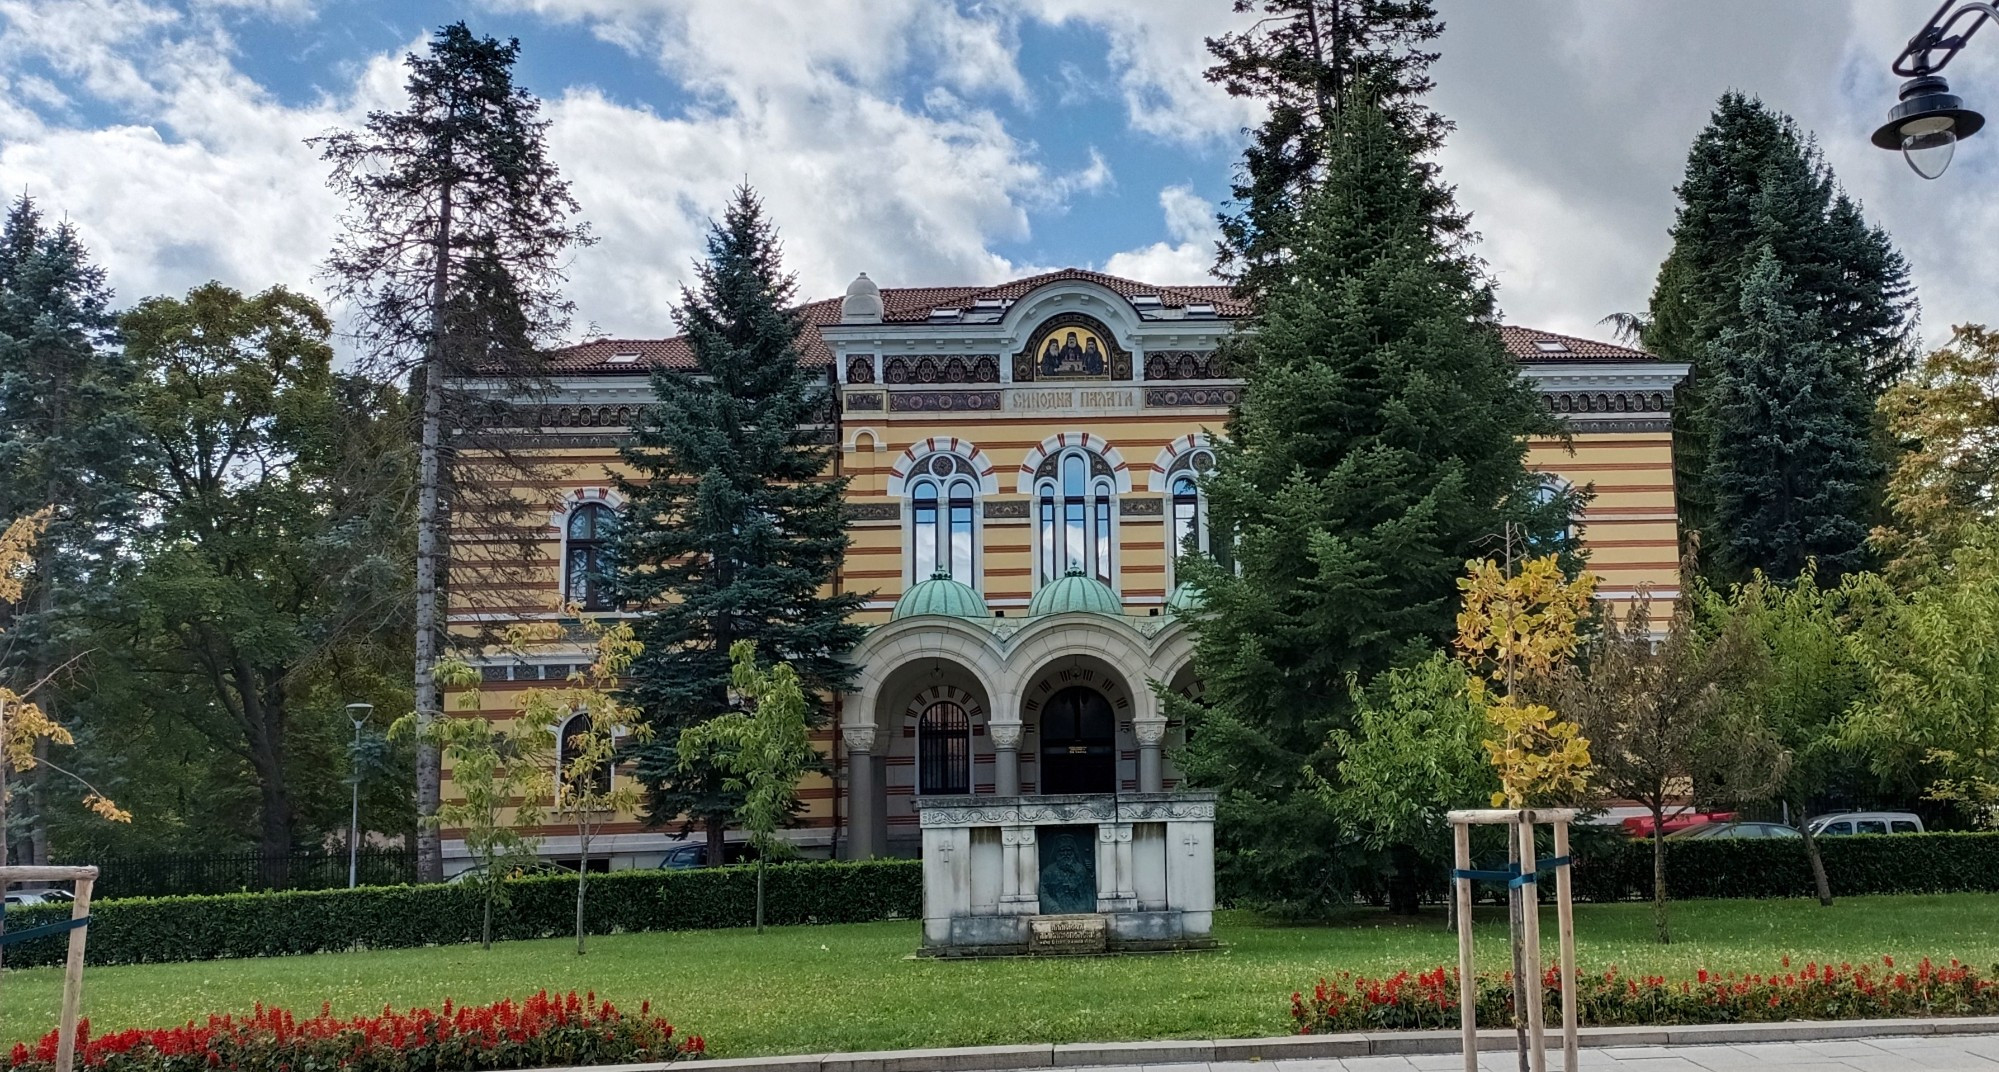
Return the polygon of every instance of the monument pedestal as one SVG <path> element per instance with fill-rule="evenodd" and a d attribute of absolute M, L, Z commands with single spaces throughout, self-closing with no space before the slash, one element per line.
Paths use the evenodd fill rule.
<path fill-rule="evenodd" d="M 916 799 L 923 839 L 924 953 L 930 955 L 1079 954 L 1124 951 L 1200 948 L 1212 945 L 1214 793 L 1175 793 L 986 797 L 925 797 Z"/>

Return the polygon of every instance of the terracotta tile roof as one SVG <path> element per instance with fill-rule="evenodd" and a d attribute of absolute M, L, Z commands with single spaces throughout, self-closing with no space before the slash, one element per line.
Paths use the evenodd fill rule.
<path fill-rule="evenodd" d="M 991 286 L 883 288 L 884 323 L 927 323 L 935 309 L 971 309 L 977 301 L 1014 302 L 1043 285 L 1065 281 L 1091 281 L 1127 298 L 1156 296 L 1162 308 L 1180 309 L 1193 305 L 1213 305 L 1216 317 L 1228 319 L 1249 315 L 1249 306 L 1224 285 L 1161 286 L 1080 269 L 1066 269 Z M 561 350 L 552 358 L 551 371 L 558 373 L 626 373 L 644 368 L 691 368 L 694 358 L 683 336 L 655 339 L 597 339 Z M 1518 359 L 1536 362 L 1587 361 L 1648 361 L 1654 359 L 1641 351 L 1596 341 L 1505 325 L 1500 330 L 1508 351 Z M 827 367 L 831 362 L 831 351 L 821 337 L 819 327 L 839 323 L 842 298 L 831 298 L 808 303 L 799 309 L 807 324 L 801 338 L 801 357 L 809 367 Z"/>
<path fill-rule="evenodd" d="M 1502 340 L 1509 353 L 1517 359 L 1531 363 L 1654 361 L 1654 356 L 1641 350 L 1582 338 L 1504 324 L 1500 329 Z"/>

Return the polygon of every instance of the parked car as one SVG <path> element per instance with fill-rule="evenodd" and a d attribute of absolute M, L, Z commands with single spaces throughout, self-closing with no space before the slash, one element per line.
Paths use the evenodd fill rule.
<path fill-rule="evenodd" d="M 1860 834 L 1899 834 L 1924 832 L 1925 828 L 1919 816 L 1908 812 L 1870 811 L 1856 811 L 1826 814 L 1812 818 L 1810 822 L 1812 832 L 1819 836 L 1842 836 Z"/>
<path fill-rule="evenodd" d="M 1753 821 L 1733 821 L 1729 822 L 1709 822 L 1681 829 L 1667 835 L 1667 840 L 1728 839 L 1766 839 L 1803 838 L 1798 830 L 1782 823 Z"/>
<path fill-rule="evenodd" d="M 44 889 L 42 890 L 22 890 L 8 891 L 4 897 L 4 904 L 8 907 L 20 906 L 24 907 L 29 906 L 73 902 L 74 896 L 70 891 L 61 889 Z"/>
<path fill-rule="evenodd" d="M 1722 823 L 1735 819 L 1735 814 L 1730 812 L 1700 813 L 1689 811 L 1668 813 L 1662 826 L 1668 838 L 1678 832 L 1700 826 Z M 1626 818 L 1620 822 L 1627 834 L 1635 838 L 1651 838 L 1653 822 L 1649 815 Z"/>
<path fill-rule="evenodd" d="M 707 864 L 707 846 L 705 842 L 693 842 L 676 846 L 669 850 L 659 865 L 659 869 L 680 870 L 699 868 Z M 754 846 L 745 841 L 733 841 L 725 843 L 723 864 L 729 865 L 752 862 L 758 858 Z"/>
<path fill-rule="evenodd" d="M 508 869 L 504 877 L 509 879 L 532 876 L 573 875 L 576 869 L 549 862 L 543 861 L 534 863 L 517 865 Z M 485 873 L 486 867 L 481 864 L 476 864 L 446 879 L 448 885 L 473 881 Z"/>

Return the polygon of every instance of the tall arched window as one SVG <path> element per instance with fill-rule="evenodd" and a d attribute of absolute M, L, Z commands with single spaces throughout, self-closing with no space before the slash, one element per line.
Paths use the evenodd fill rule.
<path fill-rule="evenodd" d="M 616 515 L 610 507 L 599 503 L 585 503 L 572 509 L 567 522 L 564 579 L 564 597 L 566 602 L 578 604 L 585 610 L 598 611 L 613 607 L 609 583 L 610 563 L 608 543 L 615 525 Z"/>
<path fill-rule="evenodd" d="M 1227 539 L 1216 539 L 1209 526 L 1205 493 L 1201 490 L 1200 481 L 1215 465 L 1211 450 L 1201 448 L 1180 455 L 1168 471 L 1172 547 L 1170 552 L 1174 558 L 1188 554 L 1206 554 L 1226 563 L 1229 558 L 1229 545 Z"/>
<path fill-rule="evenodd" d="M 1048 456 L 1036 472 L 1039 515 L 1040 580 L 1043 585 L 1063 575 L 1072 564 L 1086 574 L 1114 587 L 1115 532 L 1112 508 L 1115 492 L 1111 470 L 1101 457 L 1088 451 L 1072 450 Z"/>
<path fill-rule="evenodd" d="M 556 745 L 557 778 L 560 783 L 570 772 L 570 766 L 578 756 L 587 751 L 589 738 L 594 730 L 594 724 L 588 712 L 578 712 L 563 722 L 559 730 Z M 593 765 L 589 771 L 587 791 L 593 794 L 601 794 L 610 791 L 614 761 L 608 756 L 599 764 Z"/>
<path fill-rule="evenodd" d="M 941 570 L 961 583 L 977 588 L 975 510 L 978 474 L 970 461 L 957 455 L 936 454 L 918 463 L 909 485 L 912 511 L 912 584 L 929 578 Z"/>
<path fill-rule="evenodd" d="M 1568 550 L 1577 533 L 1577 511 L 1581 504 L 1579 495 L 1570 483 L 1552 474 L 1539 474 L 1528 493 L 1531 506 L 1538 515 L 1535 525 L 1525 534 L 1530 553 L 1537 556 Z"/>
<path fill-rule="evenodd" d="M 918 775 L 918 795 L 968 795 L 971 791 L 970 778 L 971 754 L 969 717 L 963 707 L 955 703 L 944 701 L 930 705 L 919 718 L 917 729 Z"/>

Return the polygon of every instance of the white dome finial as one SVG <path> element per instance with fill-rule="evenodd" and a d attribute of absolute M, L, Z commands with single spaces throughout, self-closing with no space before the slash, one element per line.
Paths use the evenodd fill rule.
<path fill-rule="evenodd" d="M 883 321 L 884 309 L 879 287 L 863 272 L 849 285 L 842 303 L 842 323 L 879 323 Z"/>

